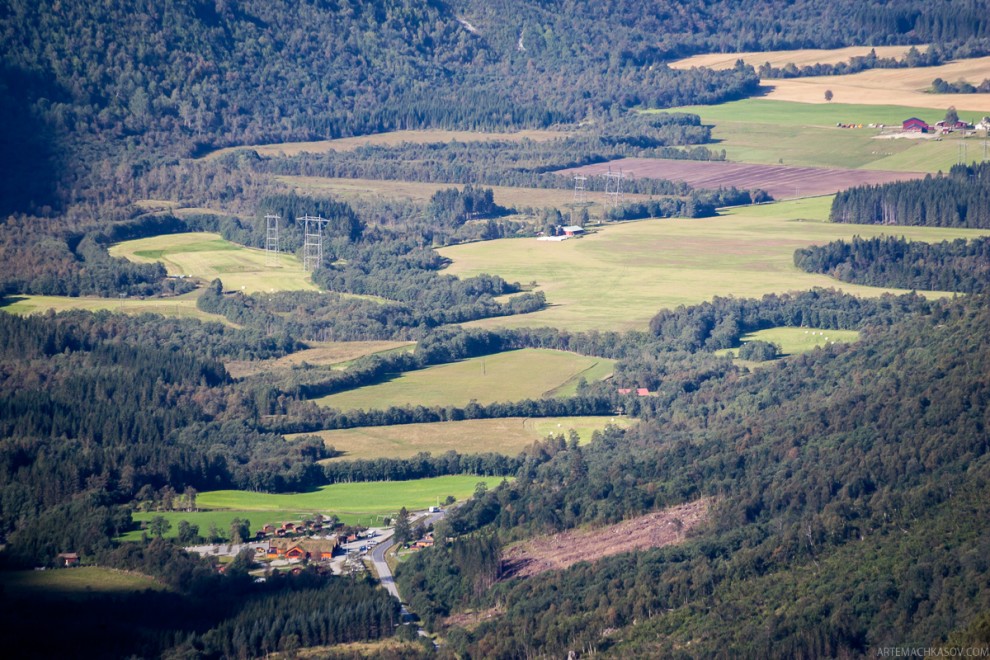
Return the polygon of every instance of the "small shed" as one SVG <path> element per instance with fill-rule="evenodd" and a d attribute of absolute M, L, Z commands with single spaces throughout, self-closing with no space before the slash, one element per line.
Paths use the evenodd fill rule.
<path fill-rule="evenodd" d="M 77 553 L 61 553 L 57 555 L 58 564 L 64 567 L 71 567 L 79 565 L 80 561 L 79 557 Z"/>

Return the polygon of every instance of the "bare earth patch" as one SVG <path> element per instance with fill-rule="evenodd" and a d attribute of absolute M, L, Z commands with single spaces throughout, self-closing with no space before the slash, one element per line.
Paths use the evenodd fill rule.
<path fill-rule="evenodd" d="M 703 499 L 697 501 L 673 507 L 625 521 L 608 527 L 589 530 L 574 530 L 529 540 L 507 550 L 503 558 L 503 577 L 530 577 L 548 571 L 565 569 L 579 562 L 591 561 L 626 552 L 662 547 L 683 541 L 689 531 L 707 519 L 712 499 Z"/>
<path fill-rule="evenodd" d="M 559 175 L 580 174 L 586 176 L 602 176 L 611 168 L 613 172 L 620 169 L 627 176 L 663 179 L 684 182 L 697 189 L 714 189 L 733 186 L 741 190 L 764 189 L 777 199 L 825 195 L 859 185 L 872 185 L 897 181 L 923 178 L 926 174 L 919 172 L 900 172 L 880 170 L 861 170 L 838 168 L 793 167 L 781 165 L 764 165 L 719 161 L 691 161 L 636 158 L 628 158 L 559 171 Z"/>

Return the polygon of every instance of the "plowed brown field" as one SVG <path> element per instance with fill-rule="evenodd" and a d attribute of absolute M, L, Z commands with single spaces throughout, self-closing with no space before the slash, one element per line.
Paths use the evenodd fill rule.
<path fill-rule="evenodd" d="M 559 171 L 562 175 L 577 174 L 588 176 L 602 176 L 611 169 L 614 173 L 620 170 L 625 176 L 664 179 L 686 183 L 697 189 L 713 189 L 733 186 L 741 190 L 763 189 L 778 199 L 828 195 L 858 185 L 871 185 L 902 180 L 923 178 L 926 173 L 831 168 L 793 167 L 781 165 L 764 165 L 719 161 L 692 161 L 637 158 L 628 158 Z"/>

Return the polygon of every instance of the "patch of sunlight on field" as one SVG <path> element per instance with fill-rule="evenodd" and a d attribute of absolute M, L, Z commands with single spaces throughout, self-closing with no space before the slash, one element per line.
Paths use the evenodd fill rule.
<path fill-rule="evenodd" d="M 106 568 L 86 566 L 64 569 L 37 571 L 0 571 L 0 588 L 7 597 L 15 598 L 23 594 L 30 594 L 32 598 L 42 595 L 62 599 L 76 599 L 96 596 L 118 594 L 148 590 L 163 591 L 167 588 L 150 577 L 131 572 Z"/>
<path fill-rule="evenodd" d="M 252 293 L 269 291 L 318 290 L 295 255 L 283 253 L 279 257 L 279 266 L 267 266 L 265 250 L 241 246 L 225 240 L 217 234 L 206 232 L 192 232 L 157 236 L 129 241 L 112 246 L 109 251 L 112 256 L 125 258 L 140 263 L 162 262 L 170 275 L 188 275 L 208 282 L 216 278 L 222 279 L 225 290 Z"/>
<path fill-rule="evenodd" d="M 203 312 L 196 307 L 196 301 L 201 292 L 196 291 L 173 298 L 150 298 L 146 299 L 124 298 L 76 297 L 52 296 L 10 296 L 4 299 L 5 304 L 0 310 L 19 315 L 27 315 L 46 312 L 50 310 L 57 312 L 73 310 L 106 311 L 136 315 L 148 313 L 180 318 L 195 318 L 205 321 L 212 321 L 233 325 L 222 316 Z"/>
<path fill-rule="evenodd" d="M 362 409 L 383 409 L 393 406 L 413 405 L 434 406 L 465 406 L 473 400 L 480 404 L 554 396 L 557 389 L 584 376 L 589 380 L 611 372 L 613 361 L 548 349 L 521 349 L 434 366 L 401 374 L 386 382 L 367 386 L 315 399 L 316 403 L 341 410 Z"/>
<path fill-rule="evenodd" d="M 453 261 L 447 272 L 464 278 L 484 272 L 499 275 L 509 281 L 534 282 L 546 294 L 549 308 L 531 314 L 483 320 L 466 325 L 484 327 L 555 327 L 573 330 L 611 330 L 646 329 L 650 318 L 660 309 L 701 303 L 715 296 L 753 297 L 820 287 L 835 288 L 858 295 L 870 296 L 903 291 L 847 284 L 823 275 L 807 273 L 793 266 L 794 250 L 840 239 L 893 235 L 926 242 L 990 235 L 990 230 L 977 230 L 869 225 L 834 224 L 826 221 L 831 198 L 824 197 L 729 209 L 716 218 L 652 220 L 614 224 L 580 239 L 555 243 L 524 239 L 509 239 L 447 247 L 439 252 Z"/>
<path fill-rule="evenodd" d="M 452 450 L 462 454 L 475 454 L 491 452 L 514 456 L 533 443 L 550 435 L 562 434 L 566 437 L 572 429 L 579 434 L 582 443 L 589 442 L 594 431 L 603 429 L 608 423 L 625 429 L 635 420 L 622 416 L 590 416 L 578 417 L 523 418 L 519 417 L 469 420 L 346 429 L 316 432 L 327 444 L 344 454 L 325 462 L 382 458 L 410 458 L 421 452 L 428 452 L 436 456 Z M 291 440 L 296 437 L 314 434 L 296 434 L 286 438 Z"/>

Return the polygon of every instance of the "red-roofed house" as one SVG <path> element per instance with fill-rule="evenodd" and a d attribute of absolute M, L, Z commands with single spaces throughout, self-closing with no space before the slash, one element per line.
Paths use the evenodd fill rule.
<path fill-rule="evenodd" d="M 650 393 L 648 389 L 646 388 L 637 388 L 636 392 L 637 396 L 648 396 Z"/>

